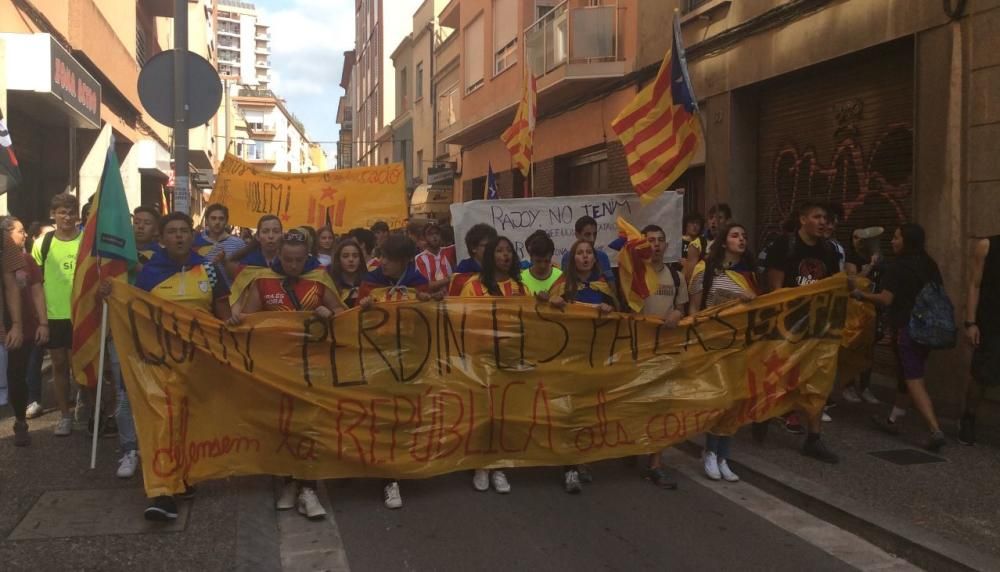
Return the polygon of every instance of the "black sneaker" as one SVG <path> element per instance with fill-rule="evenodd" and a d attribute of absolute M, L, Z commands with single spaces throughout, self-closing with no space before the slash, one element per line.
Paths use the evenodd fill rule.
<path fill-rule="evenodd" d="M 676 490 L 678 487 L 677 481 L 670 477 L 667 471 L 662 467 L 655 468 L 648 468 L 645 472 L 644 478 L 659 487 L 669 490 Z"/>
<path fill-rule="evenodd" d="M 769 423 L 767 420 L 763 422 L 754 422 L 751 427 L 752 437 L 755 442 L 759 444 L 763 444 L 767 436 Z"/>
<path fill-rule="evenodd" d="M 899 421 L 892 421 L 887 417 L 877 414 L 869 418 L 874 426 L 889 435 L 898 436 L 901 430 Z"/>
<path fill-rule="evenodd" d="M 157 496 L 153 501 L 144 511 L 144 516 L 146 520 L 164 522 L 174 520 L 178 517 L 176 502 L 172 496 Z"/>
<path fill-rule="evenodd" d="M 187 500 L 191 500 L 195 497 L 197 490 L 195 486 L 191 485 L 187 485 L 183 492 L 176 495 L 179 499 L 187 501 Z"/>
<path fill-rule="evenodd" d="M 30 445 L 31 439 L 28 430 L 28 424 L 24 421 L 15 421 L 13 428 L 14 432 L 14 445 L 18 447 L 24 447 Z"/>
<path fill-rule="evenodd" d="M 975 417 L 972 415 L 967 413 L 962 416 L 959 422 L 959 431 L 958 440 L 962 445 L 971 446 L 975 445 L 976 440 L 975 431 Z"/>
<path fill-rule="evenodd" d="M 926 449 L 932 452 L 938 452 L 947 443 L 943 432 L 939 430 L 931 433 L 927 443 L 925 445 Z"/>
<path fill-rule="evenodd" d="M 588 465 L 578 465 L 577 468 L 578 473 L 580 482 L 589 484 L 593 482 L 593 476 L 590 470 Z"/>
<path fill-rule="evenodd" d="M 818 439 L 811 441 L 807 440 L 802 449 L 802 454 L 825 463 L 834 464 L 839 463 L 839 456 L 828 449 L 822 439 Z"/>

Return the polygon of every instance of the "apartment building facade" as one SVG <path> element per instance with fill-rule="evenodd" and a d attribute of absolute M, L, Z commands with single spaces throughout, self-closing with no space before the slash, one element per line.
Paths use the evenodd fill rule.
<path fill-rule="evenodd" d="M 271 81 L 271 35 L 269 25 L 262 20 L 261 16 L 253 3 L 236 0 L 215 0 L 213 8 L 214 14 L 219 73 L 225 79 L 240 85 L 256 87 L 265 90 L 269 88 Z"/>
<path fill-rule="evenodd" d="M 799 202 L 808 198 L 843 204 L 842 241 L 853 228 L 876 225 L 888 228 L 912 220 L 927 228 L 929 250 L 941 264 L 948 290 L 961 302 L 969 256 L 969 237 L 1000 233 L 995 215 L 1000 205 L 1000 163 L 994 160 L 1000 138 L 1000 3 L 942 3 L 935 0 L 685 0 L 641 1 L 453 0 L 438 14 L 441 24 L 457 31 L 437 52 L 439 110 L 448 120 L 438 122 L 438 141 L 459 146 L 455 200 L 480 199 L 487 167 L 491 162 L 503 197 L 520 196 L 524 185 L 498 137 L 515 115 L 525 60 L 537 76 L 539 115 L 535 136 L 534 195 L 555 196 L 631 190 L 624 153 L 609 125 L 625 104 L 653 78 L 670 45 L 673 11 L 679 9 L 689 68 L 706 132 L 702 153 L 675 186 L 685 188 L 686 209 L 702 212 L 714 202 L 728 201 L 738 219 L 750 228 L 755 248 L 765 243 Z M 932 374 L 966 368 L 966 349 L 960 348 L 933 359 Z M 931 385 L 946 409 L 961 402 L 962 384 Z M 884 351 L 879 354 L 879 368 L 888 373 L 893 369 Z M 519 27 L 511 32 L 505 23 L 514 20 Z"/>
<path fill-rule="evenodd" d="M 277 172 L 304 173 L 314 171 L 311 153 L 311 144 L 306 135 L 302 122 L 288 110 L 284 102 L 270 90 L 255 89 L 250 87 L 239 87 L 232 100 L 245 123 L 247 134 L 245 138 L 239 137 L 232 139 L 230 153 L 264 169 Z"/>
<path fill-rule="evenodd" d="M 339 128 L 338 140 L 336 149 L 338 169 L 352 168 L 355 163 L 353 148 L 354 110 L 352 102 L 355 53 L 352 49 L 344 52 L 344 59 L 340 84 L 345 93 L 339 99 L 337 113 L 337 121 Z"/>
<path fill-rule="evenodd" d="M 355 60 L 351 102 L 354 113 L 353 130 L 353 149 L 356 165 L 363 166 L 388 163 L 393 159 L 393 140 L 390 126 L 396 115 L 396 79 L 390 55 L 404 37 L 409 34 L 412 26 L 412 13 L 409 9 L 414 3 L 410 0 L 355 0 Z"/>
<path fill-rule="evenodd" d="M 88 200 L 93 185 L 85 184 L 81 193 L 81 180 L 93 180 L 93 173 L 81 173 L 84 158 L 90 153 L 103 126 L 110 125 L 127 184 L 126 193 L 130 206 L 159 203 L 170 174 L 170 131 L 147 116 L 138 98 L 137 81 L 142 64 L 168 46 L 157 22 L 174 16 L 172 3 L 165 0 L 143 0 L 128 2 L 105 0 L 1 0 L 0 9 L 0 107 L 10 129 L 24 179 L 21 185 L 0 200 L 7 203 L 4 210 L 30 221 L 48 219 L 48 200 L 55 194 L 68 191 L 83 195 L 80 200 Z M 194 152 L 190 158 L 195 168 L 204 157 Z M 203 11 L 200 19 L 192 17 L 192 27 L 206 20 Z"/>

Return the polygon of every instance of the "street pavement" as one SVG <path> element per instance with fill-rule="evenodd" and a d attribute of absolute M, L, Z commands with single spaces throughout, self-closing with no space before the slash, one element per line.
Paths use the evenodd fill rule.
<path fill-rule="evenodd" d="M 511 569 L 647 570 L 842 570 L 859 569 L 906 570 L 912 567 L 851 534 L 815 518 L 744 483 L 711 483 L 701 476 L 697 461 L 673 450 L 667 454 L 668 464 L 678 469 L 679 491 L 660 490 L 641 480 L 636 470 L 617 460 L 594 464 L 595 481 L 576 497 L 562 492 L 558 468 L 511 469 L 512 495 L 474 492 L 467 472 L 403 483 L 404 509 L 391 511 L 382 505 L 380 481 L 354 478 L 327 482 L 320 493 L 331 510 L 331 519 L 311 523 L 291 512 L 273 512 L 273 484 L 269 476 L 230 479 L 200 484 L 196 500 L 184 504 L 180 521 L 168 527 L 145 522 L 140 514 L 145 502 L 139 477 L 129 480 L 115 479 L 116 439 L 101 439 L 98 469 L 89 470 L 89 440 L 81 430 L 66 439 L 52 436 L 56 413 L 31 421 L 33 444 L 27 448 L 13 447 L 10 418 L 0 420 L 0 569 L 6 571 L 35 570 L 379 570 L 488 570 Z"/>
<path fill-rule="evenodd" d="M 789 434 L 777 423 L 772 423 L 764 445 L 753 442 L 749 430 L 743 429 L 734 440 L 732 456 L 738 462 L 741 458 L 761 459 L 795 475 L 807 479 L 879 512 L 894 516 L 911 525 L 993 557 L 1000 557 L 1000 504 L 997 500 L 997 485 L 1000 480 L 1000 427 L 982 426 L 976 447 L 968 447 L 957 443 L 957 425 L 954 419 L 942 419 L 941 423 L 949 442 L 936 457 L 942 461 L 919 464 L 899 465 L 871 454 L 898 450 L 919 451 L 929 432 L 916 411 L 910 411 L 904 419 L 902 435 L 894 438 L 875 429 L 869 418 L 874 414 L 888 414 L 889 405 L 846 404 L 842 402 L 830 411 L 833 421 L 823 425 L 824 438 L 830 447 L 842 457 L 838 465 L 825 465 L 801 456 L 798 451 L 804 437 Z M 894 382 L 885 378 L 877 380 L 876 394 L 888 403 L 894 393 Z"/>

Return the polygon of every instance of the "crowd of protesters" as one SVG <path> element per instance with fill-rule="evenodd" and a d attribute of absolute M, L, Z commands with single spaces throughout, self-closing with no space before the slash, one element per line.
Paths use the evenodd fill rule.
<path fill-rule="evenodd" d="M 458 261 L 452 228 L 432 222 L 411 222 L 403 232 L 393 232 L 384 221 L 337 236 L 331 227 L 285 229 L 279 217 L 264 215 L 255 228 L 233 233 L 225 205 L 213 204 L 206 209 L 200 231 L 185 213 L 160 214 L 154 209 L 139 206 L 132 216 L 140 266 L 135 286 L 163 299 L 208 313 L 237 326 L 250 313 L 273 311 L 309 311 L 325 319 L 343 310 L 388 301 L 441 299 L 446 296 L 479 297 L 531 297 L 557 308 L 572 304 L 590 305 L 603 313 L 626 311 L 606 245 L 597 244 L 598 222 L 587 215 L 575 222 L 576 240 L 555 265 L 556 248 L 547 231 L 539 230 L 525 240 L 523 262 L 513 241 L 486 224 L 475 224 L 463 238 L 469 257 Z M 878 247 L 881 227 L 850 229 L 847 247 L 836 240 L 843 213 L 839 206 L 808 201 L 797 208 L 781 230 L 756 253 L 751 250 L 750 229 L 736 221 L 728 204 L 713 205 L 706 218 L 694 212 L 684 217 L 680 260 L 666 260 L 669 234 L 659 225 L 647 225 L 641 232 L 651 246 L 658 287 L 645 299 L 640 313 L 661 319 L 668 328 L 719 305 L 747 303 L 767 291 L 804 286 L 846 270 L 854 298 L 875 304 L 881 317 L 877 335 L 890 340 L 897 356 L 899 384 L 892 409 L 872 419 L 877 428 L 895 434 L 910 401 L 928 427 L 927 449 L 938 450 L 946 443 L 924 380 L 930 349 L 914 340 L 906 328 L 924 286 L 943 283 L 939 268 L 928 253 L 923 228 L 909 222 L 891 230 L 892 256 L 882 256 Z M 9 399 L 14 415 L 14 445 L 29 446 L 28 419 L 42 414 L 42 360 L 46 351 L 51 362 L 53 399 L 59 412 L 54 435 L 65 437 L 74 431 L 70 372 L 72 283 L 82 229 L 78 200 L 69 193 L 52 198 L 49 223 L 24 224 L 12 216 L 1 218 L 4 316 L 0 323 L 1 406 Z M 967 399 L 957 440 L 969 446 L 975 442 L 975 417 L 983 387 L 997 385 L 1000 363 L 1000 235 L 975 241 L 966 303 L 965 335 L 975 348 Z M 139 467 L 139 448 L 117 353 L 111 340 L 109 378 L 115 385 L 109 415 L 87 431 L 118 437 L 121 455 L 116 476 L 131 479 Z M 823 463 L 840 461 L 820 436 L 829 411 L 816 414 L 788 413 L 774 422 L 794 434 L 805 434 L 801 453 Z M 310 519 L 325 516 L 314 482 L 286 477 L 276 502 L 277 510 L 296 509 Z M 711 480 L 739 481 L 729 464 L 732 437 L 709 433 L 702 458 L 705 475 Z M 483 467 L 472 472 L 472 485 L 478 491 L 511 492 L 507 472 Z M 843 401 L 879 403 L 870 388 L 871 370 L 854 379 L 841 380 Z M 657 453 L 644 458 L 642 476 L 657 487 L 675 489 L 677 484 Z M 230 289 L 238 273 L 249 267 L 270 268 L 278 277 L 257 280 L 230 306 Z M 567 493 L 578 494 L 592 478 L 585 464 L 562 469 L 562 485 Z M 177 518 L 175 497 L 154 498 L 144 514 L 153 521 Z M 403 506 L 399 480 L 384 484 L 384 503 L 389 509 Z M 93 391 L 79 390 L 77 405 L 94 406 Z M 753 425 L 754 439 L 765 440 L 770 421 Z M 101 295 L 109 295 L 112 285 L 105 282 Z M 190 486 L 180 498 L 195 494 Z"/>

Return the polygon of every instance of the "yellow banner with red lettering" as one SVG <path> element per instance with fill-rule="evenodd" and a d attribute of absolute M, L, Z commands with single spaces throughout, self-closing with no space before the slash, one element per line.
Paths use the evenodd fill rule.
<path fill-rule="evenodd" d="M 336 233 L 345 233 L 355 227 L 369 228 L 376 221 L 384 221 L 392 228 L 401 228 L 405 225 L 408 214 L 404 169 L 402 163 L 301 174 L 272 172 L 260 169 L 232 155 L 227 155 L 220 168 L 210 201 L 228 206 L 231 225 L 255 228 L 260 217 L 267 214 L 278 215 L 286 228 L 305 225 L 320 229 L 329 222 Z"/>
<path fill-rule="evenodd" d="M 377 477 L 417 478 L 471 468 L 574 464 L 655 451 L 707 430 L 729 434 L 748 422 L 771 418 L 793 408 L 818 413 L 834 381 L 848 309 L 846 278 L 842 275 L 815 284 L 765 295 L 750 303 L 715 308 L 672 329 L 643 315 L 599 314 L 596 308 L 577 304 L 561 311 L 531 299 L 447 298 L 443 301 L 395 303 L 348 311 L 328 321 L 303 313 L 258 313 L 236 328 L 126 286 L 115 289 L 110 301 L 111 323 L 138 429 L 146 491 L 152 495 L 179 492 L 188 483 L 233 475 L 260 474 L 291 475 L 302 478 Z"/>

